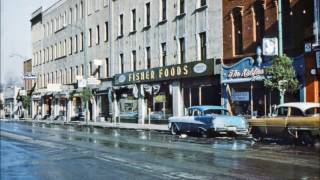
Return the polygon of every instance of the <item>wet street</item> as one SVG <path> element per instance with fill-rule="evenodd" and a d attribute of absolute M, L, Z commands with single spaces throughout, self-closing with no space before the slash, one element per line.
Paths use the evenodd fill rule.
<path fill-rule="evenodd" d="M 204 179 L 320 179 L 320 152 L 312 147 L 308 147 L 288 145 L 280 145 L 272 143 L 257 143 L 248 138 L 207 138 L 190 137 L 182 138 L 178 136 L 172 136 L 166 132 L 98 128 L 79 126 L 18 122 L 7 122 L 1 121 L 1 179 L 85 179 Z"/>

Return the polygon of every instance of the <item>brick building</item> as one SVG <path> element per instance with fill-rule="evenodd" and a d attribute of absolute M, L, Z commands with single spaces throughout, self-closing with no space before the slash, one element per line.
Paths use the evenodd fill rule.
<path fill-rule="evenodd" d="M 263 38 L 278 38 L 278 0 L 223 0 L 223 64 L 231 67 L 238 63 L 242 58 L 251 57 L 256 60 L 258 57 L 256 52 L 258 47 L 262 48 L 262 42 Z M 293 64 L 295 67 L 297 75 L 301 85 L 300 91 L 294 94 L 286 94 L 286 101 L 302 101 L 319 102 L 319 70 L 316 69 L 316 49 L 314 48 L 309 51 L 305 51 L 305 45 L 314 44 L 318 44 L 318 37 L 317 24 L 319 17 L 319 7 L 315 4 L 319 4 L 319 0 L 282 0 L 282 7 L 283 35 L 283 45 L 284 53 L 293 59 Z M 274 92 L 269 92 L 264 88 L 262 80 L 252 83 L 253 79 L 248 83 L 233 83 L 224 89 L 230 89 L 224 94 L 238 91 L 243 92 L 254 92 L 253 95 L 249 93 L 250 99 L 246 104 L 242 101 L 229 103 L 226 102 L 228 98 L 223 102 L 228 105 L 233 111 L 236 111 L 232 104 L 238 104 L 249 109 L 253 106 L 252 110 L 257 112 L 261 115 L 265 115 L 270 111 L 269 107 L 273 104 L 278 104 L 278 93 Z M 261 55 L 263 65 L 273 58 Z"/>
<path fill-rule="evenodd" d="M 24 81 L 24 87 L 27 93 L 30 94 L 33 86 L 33 80 L 28 78 L 31 77 L 32 73 L 32 59 L 27 59 L 29 60 L 25 60 L 24 63 L 23 69 L 25 78 Z"/>

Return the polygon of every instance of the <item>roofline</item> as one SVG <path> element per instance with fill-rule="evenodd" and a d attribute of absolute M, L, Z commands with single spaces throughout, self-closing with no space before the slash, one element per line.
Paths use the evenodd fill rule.
<path fill-rule="evenodd" d="M 48 13 L 52 10 L 59 7 L 60 6 L 67 1 L 65 0 L 59 0 L 57 1 L 47 8 L 48 9 L 43 10 L 43 13 Z"/>

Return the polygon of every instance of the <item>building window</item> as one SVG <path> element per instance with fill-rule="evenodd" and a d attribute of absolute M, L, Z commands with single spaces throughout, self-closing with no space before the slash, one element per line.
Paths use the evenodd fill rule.
<path fill-rule="evenodd" d="M 150 26 L 150 2 L 149 2 L 145 4 L 145 26 Z"/>
<path fill-rule="evenodd" d="M 79 52 L 78 51 L 78 35 L 75 35 L 75 53 Z"/>
<path fill-rule="evenodd" d="M 233 17 L 233 33 L 234 55 L 242 54 L 243 52 L 243 45 L 242 28 L 242 15 L 241 11 L 243 11 L 239 8 L 235 8 L 232 15 Z"/>
<path fill-rule="evenodd" d="M 81 40 L 80 45 L 80 51 L 84 50 L 83 49 L 83 32 L 81 32 L 80 35 L 80 42 Z"/>
<path fill-rule="evenodd" d="M 63 49 L 64 55 L 65 57 L 67 54 L 67 40 L 65 38 L 64 43 Z"/>
<path fill-rule="evenodd" d="M 98 45 L 100 42 L 100 29 L 98 24 L 96 27 L 96 44 Z"/>
<path fill-rule="evenodd" d="M 180 54 L 180 63 L 185 63 L 185 39 L 184 38 L 180 38 L 179 40 Z"/>
<path fill-rule="evenodd" d="M 70 83 L 73 83 L 73 69 L 74 68 L 70 67 Z"/>
<path fill-rule="evenodd" d="M 123 58 L 123 54 L 120 54 L 119 59 L 119 74 L 122 74 L 124 71 L 124 65 Z"/>
<path fill-rule="evenodd" d="M 151 68 L 151 56 L 150 47 L 146 47 L 146 68 L 149 69 Z"/>
<path fill-rule="evenodd" d="M 89 38 L 88 39 L 88 46 L 91 47 L 92 45 L 92 31 L 90 27 L 88 34 Z"/>
<path fill-rule="evenodd" d="M 72 42 L 72 37 L 70 37 L 69 40 L 69 55 L 72 55 L 72 48 L 73 50 L 72 46 L 73 40 Z"/>
<path fill-rule="evenodd" d="M 200 2 L 199 6 L 200 5 L 199 7 L 205 6 L 206 4 L 206 0 L 199 0 L 200 1 L 199 4 Z"/>
<path fill-rule="evenodd" d="M 92 68 L 92 62 L 89 62 L 89 75 L 92 76 L 93 74 L 93 68 L 92 70 L 93 66 Z"/>
<path fill-rule="evenodd" d="M 84 76 L 84 66 L 85 65 L 81 64 L 80 69 L 80 75 L 83 76 Z"/>
<path fill-rule="evenodd" d="M 110 75 L 109 72 L 110 72 L 109 69 L 109 60 L 110 59 L 106 58 L 105 65 L 105 74 L 107 79 Z"/>
<path fill-rule="evenodd" d="M 123 36 L 123 15 L 122 13 L 119 17 L 119 30 L 118 34 L 119 36 Z"/>
<path fill-rule="evenodd" d="M 162 66 L 166 66 L 167 65 L 166 58 L 166 51 L 167 53 L 166 48 L 166 43 L 162 43 L 161 46 L 161 64 Z"/>
<path fill-rule="evenodd" d="M 54 30 L 54 22 L 55 21 L 51 20 L 51 34 L 53 34 Z"/>
<path fill-rule="evenodd" d="M 253 28 L 255 31 L 254 38 L 255 36 L 255 41 L 261 43 L 262 39 L 264 35 L 265 26 L 265 22 L 264 7 L 263 2 L 257 1 L 256 1 L 253 12 L 254 20 L 254 28 Z"/>
<path fill-rule="evenodd" d="M 131 60 L 132 61 L 131 64 L 131 71 L 136 71 L 136 51 L 134 51 L 136 50 L 132 51 L 132 55 Z"/>
<path fill-rule="evenodd" d="M 63 25 L 66 26 L 67 22 L 67 12 L 65 10 L 63 18 Z"/>
<path fill-rule="evenodd" d="M 133 9 L 131 13 L 131 18 L 132 22 L 131 27 L 131 31 L 134 32 L 136 31 L 136 9 Z"/>
<path fill-rule="evenodd" d="M 166 20 L 166 0 L 160 0 L 161 2 L 161 7 L 160 5 L 161 11 L 160 10 L 161 15 L 161 20 L 164 21 Z"/>
<path fill-rule="evenodd" d="M 206 32 L 201 33 L 199 34 L 200 38 L 200 56 L 201 60 L 206 60 Z"/>
<path fill-rule="evenodd" d="M 69 11 L 69 24 L 72 24 L 72 8 L 70 8 Z"/>
<path fill-rule="evenodd" d="M 83 2 L 81 0 L 80 5 L 80 18 L 83 19 Z"/>
<path fill-rule="evenodd" d="M 184 0 L 180 0 L 179 3 L 179 14 L 184 14 L 185 12 L 185 1 Z"/>
<path fill-rule="evenodd" d="M 76 3 L 75 8 L 75 15 L 74 16 L 75 22 L 77 22 L 78 16 L 78 5 Z"/>
<path fill-rule="evenodd" d="M 107 42 L 108 40 L 108 33 L 109 29 L 108 22 L 105 22 L 104 28 L 105 26 L 104 37 L 104 41 Z"/>

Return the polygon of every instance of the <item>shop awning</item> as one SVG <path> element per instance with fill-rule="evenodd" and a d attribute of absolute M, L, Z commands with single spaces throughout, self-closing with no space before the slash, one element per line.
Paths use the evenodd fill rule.
<path fill-rule="evenodd" d="M 229 79 L 223 80 L 220 82 L 224 84 L 237 83 L 249 82 L 258 81 L 263 81 L 265 78 L 262 76 L 257 76 L 259 77 L 249 78 L 243 78 Z"/>

